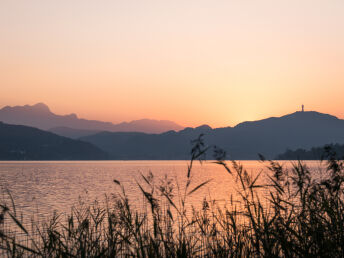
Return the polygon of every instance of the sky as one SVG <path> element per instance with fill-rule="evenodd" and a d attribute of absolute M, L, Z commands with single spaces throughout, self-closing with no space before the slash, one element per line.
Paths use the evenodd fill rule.
<path fill-rule="evenodd" d="M 254 120 L 291 113 L 301 108 L 301 104 L 305 104 L 305 110 L 314 110 L 344 118 L 344 0 L 291 0 L 285 1 L 269 0 L 186 0 L 163 1 L 159 0 L 100 0 L 96 1 L 80 0 L 21 0 L 0 0 L 0 106 L 32 104 L 43 101 L 57 114 L 77 113 L 79 117 L 115 122 L 127 121 L 144 118 L 171 120 L 185 126 L 208 124 L 214 127 L 232 126 L 242 121 Z"/>

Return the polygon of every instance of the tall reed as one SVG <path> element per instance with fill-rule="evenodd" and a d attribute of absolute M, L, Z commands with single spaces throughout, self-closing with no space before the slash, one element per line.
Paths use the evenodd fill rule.
<path fill-rule="evenodd" d="M 266 166 L 266 170 L 256 176 L 252 177 L 238 161 L 225 162 L 226 153 L 220 148 L 205 146 L 201 135 L 193 144 L 190 163 L 186 172 L 185 185 L 177 185 L 167 177 L 157 184 L 153 174 L 142 175 L 142 183 L 136 182 L 146 202 L 145 209 L 137 209 L 132 206 L 121 182 L 114 180 L 114 184 L 118 187 L 119 192 L 106 199 L 104 203 L 95 202 L 91 205 L 81 205 L 73 209 L 67 217 L 55 214 L 45 223 L 33 223 L 30 230 L 26 228 L 14 205 L 1 204 L 0 221 L 0 248 L 3 256 L 14 257 L 249 257 L 344 257 L 344 204 L 343 199 L 344 165 L 330 149 L 326 150 L 327 161 L 323 162 L 325 169 L 321 179 L 314 177 L 307 165 L 300 161 L 294 162 L 289 170 L 276 161 L 266 160 L 261 156 L 261 160 Z M 192 185 L 193 164 L 198 160 L 202 162 L 205 156 L 212 148 L 216 163 L 224 168 L 235 180 L 239 198 L 237 201 L 229 197 L 226 207 L 221 207 L 214 201 L 205 198 L 200 209 L 188 205 L 190 196 L 199 193 L 199 190 L 211 181 L 206 181 L 198 185 Z M 262 183 L 261 176 L 268 179 Z"/>

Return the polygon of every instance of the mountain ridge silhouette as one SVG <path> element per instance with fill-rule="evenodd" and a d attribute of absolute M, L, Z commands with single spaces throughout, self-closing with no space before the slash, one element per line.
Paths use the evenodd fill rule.
<path fill-rule="evenodd" d="M 258 152 L 271 159 L 288 149 L 307 148 L 333 143 L 344 143 L 344 120 L 338 118 L 334 116 L 314 111 L 309 111 L 305 112 L 296 112 L 279 117 L 272 117 L 260 120 L 243 122 L 233 127 L 215 128 L 204 126 L 193 128 L 188 127 L 178 132 L 168 132 L 160 134 L 156 134 L 134 133 L 135 134 L 105 132 L 79 138 L 97 146 L 110 154 L 111 158 L 118 159 L 189 159 L 191 156 L 189 152 L 191 148 L 190 142 L 195 139 L 201 134 L 204 134 L 205 142 L 209 145 L 215 145 L 220 147 L 226 151 L 229 159 L 258 159 Z"/>
<path fill-rule="evenodd" d="M 56 135 L 52 133 L 35 128 L 21 125 L 12 125 L 0 122 L 0 160 L 104 160 L 108 159 L 108 155 L 103 151 L 97 147 L 89 143 Z"/>
<path fill-rule="evenodd" d="M 116 125 L 110 123 L 93 120 L 80 119 L 74 114 L 63 116 L 56 115 L 50 111 L 49 107 L 42 103 L 31 105 L 11 107 L 7 106 L 0 110 L 0 121 L 9 122 L 3 119 L 4 113 L 9 115 L 13 112 L 19 112 L 25 122 L 33 124 L 38 122 L 34 119 L 42 120 L 41 114 L 47 114 L 58 122 L 61 118 L 68 122 L 73 120 L 85 125 L 84 129 L 61 126 L 49 129 L 55 133 L 90 143 L 107 153 L 111 159 L 189 159 L 191 146 L 190 142 L 203 134 L 207 145 L 215 145 L 225 150 L 229 159 L 258 159 L 258 152 L 271 159 L 287 150 L 298 149 L 309 149 L 315 146 L 321 146 L 327 144 L 344 144 L 344 120 L 340 119 L 335 116 L 314 111 L 299 111 L 278 117 L 271 117 L 259 120 L 242 122 L 233 127 L 213 128 L 205 124 L 194 128 L 188 127 L 178 130 L 167 130 L 163 132 L 146 133 L 146 132 L 124 131 L 130 126 L 147 123 L 151 125 L 153 121 L 158 127 L 161 121 L 145 119 L 131 122 L 124 122 Z M 115 125 L 122 132 L 111 132 Z M 28 112 L 31 115 L 33 111 L 36 116 L 26 116 Z M 9 117 L 12 122 L 19 117 Z M 93 129 L 90 125 L 96 125 Z"/>
<path fill-rule="evenodd" d="M 0 121 L 11 124 L 31 126 L 44 130 L 49 130 L 62 136 L 72 137 L 69 129 L 73 130 L 74 138 L 83 136 L 84 130 L 89 130 L 98 132 L 103 131 L 139 131 L 149 133 L 160 133 L 171 130 L 175 130 L 178 131 L 184 128 L 176 123 L 168 120 L 160 120 L 146 119 L 134 120 L 130 122 L 123 122 L 118 124 L 114 124 L 110 122 L 106 122 L 94 120 L 89 120 L 80 118 L 74 113 L 66 115 L 57 115 L 51 111 L 47 105 L 43 103 L 38 103 L 34 105 L 14 106 L 15 107 L 6 106 L 0 110 Z M 64 132 L 61 127 L 68 128 Z M 81 136 L 76 132 L 80 130 Z M 59 131 L 55 129 L 59 127 Z"/>

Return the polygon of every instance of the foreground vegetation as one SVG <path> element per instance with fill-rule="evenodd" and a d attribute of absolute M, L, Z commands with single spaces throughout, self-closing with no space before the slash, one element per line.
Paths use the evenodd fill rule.
<path fill-rule="evenodd" d="M 30 230 L 25 227 L 21 218 L 17 214 L 14 205 L 1 204 L 0 225 L 0 242 L 1 254 L 11 257 L 128 257 L 292 257 L 344 257 L 344 204 L 343 199 L 344 165 L 330 149 L 326 150 L 327 159 L 324 164 L 325 170 L 321 177 L 314 178 L 311 171 L 301 162 L 294 163 L 291 169 L 285 168 L 275 161 L 266 161 L 261 156 L 262 162 L 266 163 L 267 170 L 253 177 L 236 161 L 224 162 L 225 152 L 215 147 L 214 154 L 215 162 L 222 167 L 236 180 L 239 199 L 228 198 L 228 204 L 224 207 L 220 207 L 213 201 L 204 199 L 201 209 L 193 208 L 188 204 L 188 198 L 210 182 L 206 181 L 197 186 L 192 186 L 193 163 L 203 158 L 210 150 L 200 138 L 194 143 L 191 160 L 186 174 L 185 185 L 176 189 L 171 181 L 165 180 L 158 184 L 154 184 L 154 175 L 142 176 L 144 184 L 137 183 L 146 201 L 146 210 L 135 209 L 131 204 L 121 183 L 114 179 L 119 191 L 103 205 L 96 203 L 87 207 L 83 206 L 73 210 L 67 218 L 55 214 L 47 223 L 34 223 Z"/>

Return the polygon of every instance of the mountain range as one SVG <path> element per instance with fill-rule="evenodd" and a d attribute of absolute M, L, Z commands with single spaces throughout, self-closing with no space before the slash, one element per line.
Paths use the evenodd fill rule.
<path fill-rule="evenodd" d="M 210 146 L 217 146 L 226 151 L 228 159 L 258 159 L 258 152 L 271 160 L 287 150 L 310 149 L 315 146 L 322 146 L 328 144 L 344 144 L 344 121 L 334 116 L 313 111 L 305 112 L 297 112 L 279 117 L 271 117 L 263 120 L 244 122 L 233 127 L 215 128 L 205 125 L 194 128 L 183 128 L 172 122 L 164 121 L 140 120 L 129 123 L 115 124 L 100 121 L 80 119 L 75 115 L 60 116 L 52 113 L 46 105 L 41 103 L 33 106 L 6 107 L 0 110 L 0 121 L 12 124 L 30 125 L 39 129 L 2 124 L 5 129 L 0 131 L 2 144 L 0 156 L 12 153 L 10 159 L 23 152 L 22 146 L 26 145 L 26 159 L 45 159 L 49 158 L 41 151 L 44 145 L 47 151 L 57 147 L 56 155 L 50 155 L 49 159 L 74 159 L 78 157 L 68 152 L 68 148 L 80 150 L 81 155 L 78 159 L 103 159 L 140 160 L 144 159 L 159 160 L 190 159 L 191 141 L 203 134 L 205 143 Z M 16 131 L 16 135 L 10 135 L 11 128 Z M 32 154 L 38 147 L 40 155 Z M 66 150 L 66 156 L 61 156 L 62 149 Z M 35 149 L 29 149 L 28 141 Z M 55 145 L 51 143 L 63 142 L 63 144 Z M 57 138 L 60 134 L 68 137 Z M 40 129 L 52 131 L 49 133 Z M 11 146 L 11 141 L 16 144 Z M 86 146 L 83 151 L 81 146 Z M 23 159 L 22 155 L 18 158 Z"/>
<path fill-rule="evenodd" d="M 38 103 L 34 105 L 16 106 L 13 107 L 9 106 L 0 109 L 0 121 L 5 123 L 30 126 L 45 130 L 49 130 L 59 135 L 73 138 L 77 138 L 85 135 L 103 131 L 120 132 L 135 132 L 156 133 L 160 133 L 172 130 L 178 131 L 184 128 L 174 122 L 166 120 L 156 120 L 146 119 L 136 120 L 129 122 L 124 122 L 116 124 L 94 120 L 80 119 L 76 114 L 62 115 L 54 114 L 46 104 L 42 103 Z"/>
<path fill-rule="evenodd" d="M 241 123 L 234 127 L 216 128 L 214 129 L 206 125 L 195 128 L 186 128 L 178 132 L 171 131 L 160 134 L 130 133 L 118 132 L 119 133 L 104 132 L 80 138 L 82 140 L 91 143 L 105 151 L 114 159 L 189 159 L 191 146 L 190 142 L 201 134 L 204 134 L 204 139 L 207 145 L 215 145 L 225 150 L 227 154 L 227 158 L 234 159 L 257 159 L 259 153 L 271 159 L 288 149 L 294 149 L 303 148 L 308 149 L 314 146 L 320 146 L 332 143 L 344 143 L 344 121 L 334 116 L 313 111 L 308 112 L 297 112 L 280 117 L 273 117 L 257 121 L 247 122 Z"/>

